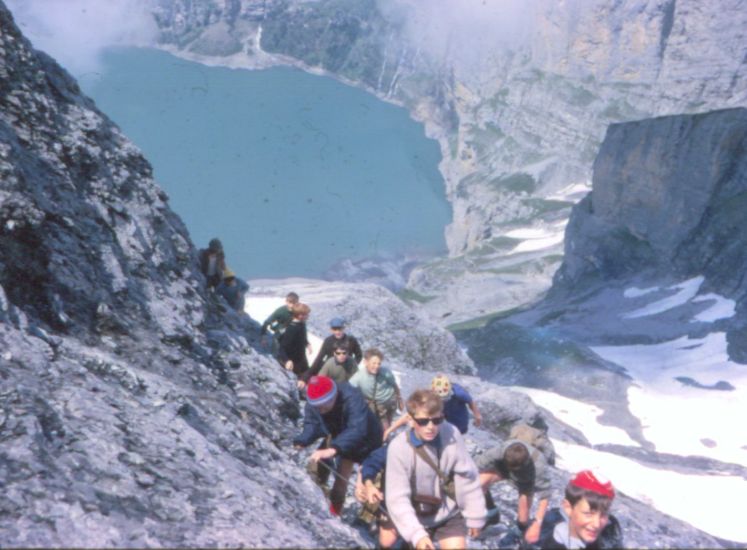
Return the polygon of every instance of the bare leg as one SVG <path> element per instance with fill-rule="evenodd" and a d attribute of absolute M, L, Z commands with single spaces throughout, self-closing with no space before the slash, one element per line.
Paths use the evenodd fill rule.
<path fill-rule="evenodd" d="M 392 527 L 386 527 L 379 525 L 379 533 L 378 537 L 379 541 L 379 545 L 383 548 L 389 548 L 395 544 L 397 539 L 398 535 L 396 528 Z"/>
<path fill-rule="evenodd" d="M 352 473 L 354 464 L 350 459 L 341 459 L 337 473 L 330 495 L 330 501 L 334 509 L 339 513 L 341 513 L 346 495 L 348 482 L 347 481 Z"/>
<path fill-rule="evenodd" d="M 525 525 L 528 524 L 529 517 L 529 513 L 531 508 L 533 494 L 520 494 L 518 499 L 517 516 L 517 521 L 521 524 Z"/>
<path fill-rule="evenodd" d="M 438 540 L 439 548 L 442 550 L 462 550 L 466 548 L 466 538 L 462 536 L 450 536 L 452 537 L 439 538 Z"/>

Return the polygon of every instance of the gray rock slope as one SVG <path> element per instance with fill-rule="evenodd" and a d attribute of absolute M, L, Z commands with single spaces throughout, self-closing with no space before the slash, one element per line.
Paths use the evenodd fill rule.
<path fill-rule="evenodd" d="M 82 94 L 73 79 L 45 54 L 33 50 L 0 2 L 0 458 L 0 546 L 133 547 L 239 546 L 344 547 L 366 545 L 368 540 L 327 513 L 321 492 L 309 481 L 303 468 L 305 454 L 291 451 L 290 439 L 298 430 L 299 405 L 294 382 L 258 345 L 258 325 L 205 295 L 203 277 L 196 271 L 196 252 L 183 225 L 152 178 L 151 167 L 132 143 Z M 419 317 L 387 290 L 371 285 L 327 286 L 315 304 L 321 330 L 325 299 L 330 317 L 339 311 L 357 325 L 362 341 L 382 346 L 393 362 L 440 370 L 472 372 L 471 363 L 450 334 Z"/>
<path fill-rule="evenodd" d="M 49 57 L 33 50 L 15 26 L 5 6 L 0 4 L 0 485 L 0 545 L 5 547 L 286 546 L 353 546 L 365 543 L 358 534 L 320 510 L 321 496 L 287 450 L 299 411 L 291 379 L 268 358 L 250 347 L 257 327 L 237 317 L 222 315 L 204 297 L 201 277 L 195 271 L 195 251 L 183 226 L 152 179 L 150 165 Z"/>

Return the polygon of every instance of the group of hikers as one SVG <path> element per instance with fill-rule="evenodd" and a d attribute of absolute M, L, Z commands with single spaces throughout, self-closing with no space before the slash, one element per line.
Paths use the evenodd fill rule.
<path fill-rule="evenodd" d="M 300 397 L 305 401 L 302 432 L 292 441 L 297 450 L 317 445 L 310 455 L 307 470 L 329 501 L 330 514 L 341 516 L 354 466 L 358 465 L 354 495 L 362 505 L 359 518 L 378 527 L 378 545 L 385 549 L 407 544 L 418 550 L 466 548 L 468 537 L 477 538 L 486 524 L 497 523 L 501 518 L 490 491 L 492 485 L 505 480 L 518 490 L 517 523 L 523 548 L 620 548 L 623 542 L 620 524 L 609 512 L 616 493 L 610 481 L 589 469 L 577 473 L 568 481 L 560 508 L 548 509 L 551 495 L 550 466 L 554 464 L 554 450 L 544 431 L 524 423 L 514 426 L 508 439 L 473 459 L 464 444 L 471 413 L 475 427 L 482 423 L 482 415 L 469 392 L 443 374 L 436 375 L 428 388 L 417 389 L 404 401 L 392 370 L 382 365 L 385 355 L 377 348 L 362 349 L 358 340 L 346 331 L 345 319 L 337 316 L 329 321 L 330 332 L 310 366 L 306 356 L 311 350 L 305 325 L 311 310 L 293 291 L 286 296 L 284 305 L 276 309 L 261 325 L 261 342 L 267 347 L 272 339 L 272 350 L 281 366 L 295 374 Z M 534 497 L 538 499 L 533 519 L 531 514 Z M 216 274 L 222 263 L 216 259 Z M 329 476 L 335 477 L 330 489 Z M 398 410 L 404 413 L 395 419 Z"/>

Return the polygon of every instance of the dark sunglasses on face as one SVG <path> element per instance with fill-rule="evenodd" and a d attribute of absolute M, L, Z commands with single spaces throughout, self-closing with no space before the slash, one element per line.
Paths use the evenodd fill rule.
<path fill-rule="evenodd" d="M 444 420 L 444 416 L 437 416 L 439 417 L 421 418 L 412 418 L 418 426 L 425 427 L 430 421 L 435 425 L 440 425 Z"/>
<path fill-rule="evenodd" d="M 347 352 L 342 351 L 338 351 L 333 353 L 336 355 L 347 355 Z"/>

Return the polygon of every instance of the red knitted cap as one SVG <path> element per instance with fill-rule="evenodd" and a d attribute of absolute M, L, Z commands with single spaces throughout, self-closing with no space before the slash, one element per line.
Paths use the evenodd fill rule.
<path fill-rule="evenodd" d="M 307 402 L 312 405 L 318 407 L 328 403 L 334 399 L 337 392 L 337 388 L 335 383 L 331 378 L 324 376 L 313 376 L 309 381 L 306 392 L 307 394 Z"/>
<path fill-rule="evenodd" d="M 607 479 L 600 475 L 596 475 L 590 470 L 584 470 L 579 472 L 571 479 L 570 483 L 578 487 L 598 494 L 611 499 L 614 499 L 615 493 L 612 483 Z"/>

